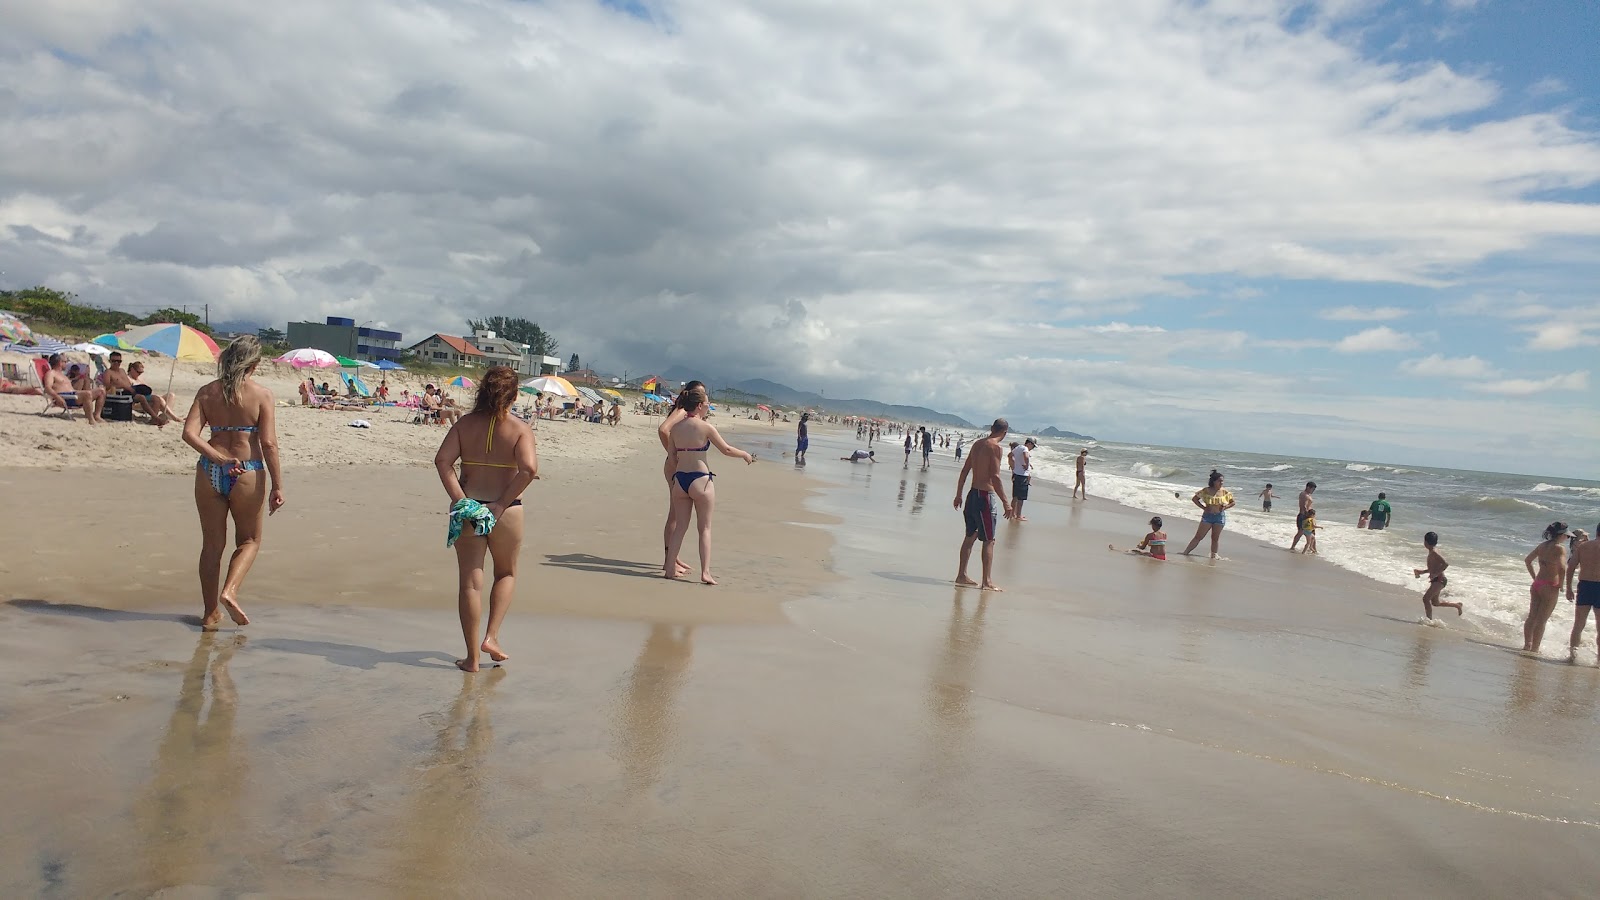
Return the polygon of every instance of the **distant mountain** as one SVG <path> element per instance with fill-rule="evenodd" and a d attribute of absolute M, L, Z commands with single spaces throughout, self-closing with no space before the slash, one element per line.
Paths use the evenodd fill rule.
<path fill-rule="evenodd" d="M 841 399 L 827 398 L 815 393 L 801 391 L 764 379 L 749 379 L 722 386 L 742 393 L 768 399 L 780 406 L 801 407 L 818 407 L 838 414 L 867 416 L 921 424 L 937 424 L 960 428 L 972 429 L 977 427 L 961 417 L 917 406 L 893 405 L 865 399 Z"/>
<path fill-rule="evenodd" d="M 1037 432 L 1037 436 L 1044 437 L 1060 438 L 1074 440 L 1094 441 L 1096 439 L 1090 436 L 1062 430 L 1058 429 L 1053 426 L 1048 426 Z"/>

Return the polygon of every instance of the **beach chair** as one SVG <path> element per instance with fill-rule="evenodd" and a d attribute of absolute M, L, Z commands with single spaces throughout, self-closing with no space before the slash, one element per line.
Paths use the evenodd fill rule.
<path fill-rule="evenodd" d="M 36 358 L 32 361 L 34 370 L 41 392 L 45 391 L 49 370 L 49 362 L 43 358 Z M 50 414 L 55 407 L 47 393 L 44 398 L 45 405 L 40 414 L 45 415 Z M 70 409 L 62 408 L 61 413 L 62 418 L 70 418 Z"/>
<path fill-rule="evenodd" d="M 341 372 L 341 379 L 347 389 L 354 390 L 359 397 L 368 403 L 372 402 L 372 392 L 368 386 L 357 377 L 349 373 Z M 347 402 L 352 398 L 346 397 Z"/>

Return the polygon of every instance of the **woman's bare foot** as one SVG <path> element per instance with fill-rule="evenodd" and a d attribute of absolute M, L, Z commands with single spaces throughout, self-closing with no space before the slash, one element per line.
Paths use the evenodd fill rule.
<path fill-rule="evenodd" d="M 954 583 L 959 586 L 978 586 L 978 583 L 970 578 L 965 576 L 958 576 Z"/>
<path fill-rule="evenodd" d="M 234 623 L 241 626 L 250 624 L 249 618 L 233 597 L 224 594 L 219 597 L 220 603 L 227 612 Z"/>
<path fill-rule="evenodd" d="M 985 591 L 999 592 L 1003 592 L 1003 589 L 995 585 L 991 582 L 986 582 L 982 584 L 981 589 Z"/>
<path fill-rule="evenodd" d="M 475 673 L 479 671 L 478 661 L 475 657 L 464 659 L 458 659 L 455 663 L 458 668 L 464 672 L 471 673 Z"/>
<path fill-rule="evenodd" d="M 203 631 L 217 631 L 221 623 L 221 614 L 220 610 L 203 617 L 200 621 L 200 625 Z"/>
<path fill-rule="evenodd" d="M 686 564 L 680 559 L 674 561 L 678 576 L 686 575 L 691 571 L 691 567 Z"/>
<path fill-rule="evenodd" d="M 486 638 L 483 642 L 480 649 L 484 652 L 489 654 L 492 661 L 499 662 L 503 662 L 509 659 L 509 655 L 504 652 L 495 640 Z"/>
<path fill-rule="evenodd" d="M 711 585 L 716 585 L 718 582 L 714 579 L 709 571 L 702 570 L 701 575 L 701 580 L 704 584 Z"/>
<path fill-rule="evenodd" d="M 686 573 L 678 570 L 674 566 L 674 569 L 670 571 L 663 571 L 663 577 L 668 580 L 679 580 L 681 576 Z"/>

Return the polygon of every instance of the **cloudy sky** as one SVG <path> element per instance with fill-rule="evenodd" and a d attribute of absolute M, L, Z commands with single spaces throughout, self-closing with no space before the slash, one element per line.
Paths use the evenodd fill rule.
<path fill-rule="evenodd" d="M 0 43 L 0 288 L 46 283 L 122 309 L 209 301 L 213 319 L 271 323 L 336 314 L 385 324 L 418 338 L 483 314 L 527 315 L 557 334 L 564 349 L 617 373 L 669 368 L 771 378 L 803 388 L 1092 432 L 1105 438 L 1600 477 L 1600 377 L 1600 73 L 1591 42 L 1600 29 L 1600 4 L 1454 0 L 954 2 L 359 0 L 127 0 L 7 3 Z"/>

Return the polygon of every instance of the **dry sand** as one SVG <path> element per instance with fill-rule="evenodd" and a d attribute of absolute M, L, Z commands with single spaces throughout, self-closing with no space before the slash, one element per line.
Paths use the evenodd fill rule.
<path fill-rule="evenodd" d="M 644 419 L 622 430 L 563 425 L 574 441 L 612 441 L 607 460 L 553 455 L 528 494 L 530 525 L 519 594 L 503 635 L 512 663 L 471 677 L 457 673 L 452 555 L 443 546 L 443 493 L 425 467 L 291 465 L 288 508 L 273 519 L 246 597 L 254 624 L 204 636 L 193 627 L 195 530 L 185 476 L 82 470 L 0 469 L 0 491 L 40 526 L 17 530 L 0 560 L 0 759 L 14 775 L 0 785 L 0 896 L 548 896 L 552 897 L 1589 896 L 1599 871 L 1591 847 L 1600 830 L 1600 672 L 1522 657 L 1465 628 L 1418 628 L 1413 595 L 1228 536 L 1224 562 L 1134 560 L 1103 549 L 1140 531 L 1140 513 L 1035 487 L 1028 524 L 1004 526 L 996 575 L 1009 591 L 994 596 L 950 586 L 962 518 L 950 505 L 955 471 L 941 458 L 931 473 L 837 462 L 845 442 L 819 427 L 805 470 L 784 459 L 793 427 L 718 423 L 765 462 L 749 468 L 718 459 L 717 588 L 655 580 L 664 499 L 658 449 Z"/>

